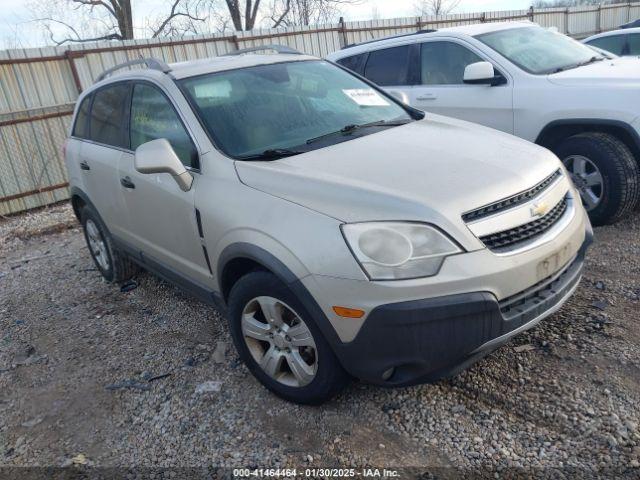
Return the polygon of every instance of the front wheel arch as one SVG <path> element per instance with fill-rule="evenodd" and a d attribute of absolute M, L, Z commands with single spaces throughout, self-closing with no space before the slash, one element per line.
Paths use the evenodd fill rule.
<path fill-rule="evenodd" d="M 640 165 L 640 135 L 627 123 L 622 121 L 605 119 L 567 119 L 565 120 L 556 120 L 551 122 L 544 127 L 536 139 L 535 143 L 548 149 L 554 151 L 562 142 L 568 138 L 581 133 L 605 133 L 616 137 L 626 145 L 632 153 L 637 163 Z"/>

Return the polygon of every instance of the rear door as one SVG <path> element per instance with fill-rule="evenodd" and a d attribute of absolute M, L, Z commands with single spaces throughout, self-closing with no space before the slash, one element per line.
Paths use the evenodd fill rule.
<path fill-rule="evenodd" d="M 117 235 L 126 227 L 126 217 L 119 186 L 118 165 L 120 158 L 128 151 L 128 143 L 126 129 L 131 86 L 127 81 L 110 84 L 95 91 L 91 103 L 85 138 L 80 147 L 78 159 L 82 180 L 86 193 L 112 234 Z"/>
<path fill-rule="evenodd" d="M 199 161 L 196 146 L 176 109 L 167 94 L 158 85 L 141 81 L 134 84 L 132 94 L 130 120 L 130 152 L 121 158 L 119 165 L 120 194 L 124 201 L 129 220 L 125 240 L 143 254 L 147 261 L 155 262 L 174 273 L 204 282 L 210 275 L 198 232 L 194 201 L 195 192 L 198 187 Z M 180 159 L 194 176 L 193 186 L 189 192 L 182 191 L 170 174 L 141 174 L 135 170 L 134 161 L 135 151 L 140 145 L 159 138 L 167 139 Z"/>
<path fill-rule="evenodd" d="M 470 64 L 488 60 L 469 46 L 453 40 L 434 40 L 422 42 L 420 46 L 419 75 L 419 84 L 411 89 L 410 104 L 419 109 L 477 123 L 513 134 L 513 87 L 512 80 L 506 77 L 506 83 L 498 86 L 464 84 L 463 80 L 465 68 Z M 494 64 L 494 68 L 502 74 L 501 70 Z"/>

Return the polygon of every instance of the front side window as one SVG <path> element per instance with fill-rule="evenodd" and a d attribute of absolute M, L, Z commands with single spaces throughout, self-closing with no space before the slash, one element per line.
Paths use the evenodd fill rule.
<path fill-rule="evenodd" d="M 438 42 L 426 42 L 421 45 L 421 72 L 422 84 L 429 85 L 460 85 L 464 84 L 464 72 L 466 67 L 471 64 L 483 61 L 480 57 L 468 49 L 456 43 L 450 42 L 436 41 Z"/>
<path fill-rule="evenodd" d="M 381 86 L 400 86 L 408 84 L 409 71 L 410 47 L 409 45 L 402 46 L 372 51 L 369 54 L 364 73 L 364 76 L 373 82 Z"/>
<path fill-rule="evenodd" d="M 597 53 L 592 49 L 562 34 L 557 33 L 538 27 L 520 27 L 496 31 L 476 36 L 477 39 L 496 51 L 516 65 L 526 71 L 533 74 L 548 74 L 566 70 L 604 59 L 605 57 Z"/>
<path fill-rule="evenodd" d="M 128 143 L 125 132 L 126 119 L 130 87 L 127 83 L 119 83 L 99 89 L 94 95 L 94 100 L 92 104 L 90 122 L 89 132 L 91 140 L 106 145 L 124 148 L 128 148 Z"/>
<path fill-rule="evenodd" d="M 89 112 L 91 105 L 92 95 L 87 95 L 83 100 L 78 109 L 72 133 L 72 135 L 78 138 L 87 139 L 88 137 L 88 124 Z"/>
<path fill-rule="evenodd" d="M 602 49 L 612 53 L 616 55 L 620 56 L 624 55 L 625 51 L 626 43 L 626 35 L 612 35 L 610 36 L 602 37 L 589 41 L 588 44 Z"/>
<path fill-rule="evenodd" d="M 185 166 L 198 168 L 196 150 L 186 130 L 177 113 L 168 99 L 158 88 L 147 84 L 136 84 L 134 88 L 131 109 L 130 142 L 133 151 L 143 144 L 158 139 L 167 139 L 178 157 Z"/>
<path fill-rule="evenodd" d="M 632 34 L 628 35 L 628 50 L 629 48 L 628 54 L 633 56 L 637 56 L 640 55 L 640 33 L 635 33 L 637 34 Z"/>
<path fill-rule="evenodd" d="M 364 126 L 373 122 L 408 122 L 413 120 L 402 107 L 355 76 L 327 62 L 321 61 L 297 61 L 252 67 L 208 74 L 182 80 L 181 85 L 206 129 L 221 150 L 235 158 L 246 158 L 277 149 L 307 151 L 379 131 L 392 125 Z"/>

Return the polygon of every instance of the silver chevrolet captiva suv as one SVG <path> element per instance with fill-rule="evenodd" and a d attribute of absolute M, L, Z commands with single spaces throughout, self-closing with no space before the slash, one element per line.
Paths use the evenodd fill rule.
<path fill-rule="evenodd" d="M 82 225 L 92 258 L 107 282 L 124 282 L 141 266 L 226 312 L 233 340 L 242 360 L 259 381 L 282 398 L 299 403 L 321 403 L 340 391 L 352 377 L 384 386 L 412 385 L 455 374 L 561 307 L 579 284 L 585 252 L 593 236 L 578 194 L 558 159 L 546 149 L 492 129 L 412 109 L 357 75 L 331 63 L 282 47 L 272 47 L 277 54 L 258 54 L 254 49 L 216 58 L 167 65 L 153 58 L 131 62 L 106 71 L 78 100 L 69 138 L 65 146 L 73 208 Z M 148 68 L 127 69 L 134 62 Z"/>

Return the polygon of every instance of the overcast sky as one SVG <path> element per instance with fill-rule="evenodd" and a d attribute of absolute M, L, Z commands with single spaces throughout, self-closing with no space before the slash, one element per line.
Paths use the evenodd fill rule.
<path fill-rule="evenodd" d="M 25 47 L 35 47 L 42 46 L 45 42 L 40 28 L 29 22 L 30 13 L 26 6 L 29 0 L 0 0 L 0 49 L 16 46 Z M 415 0 L 363 0 L 361 4 L 345 8 L 344 15 L 346 20 L 363 20 L 370 19 L 375 9 L 380 18 L 393 18 L 413 15 Z M 525 9 L 530 6 L 532 0 L 463 0 L 454 13 L 499 10 L 510 10 Z M 146 18 L 160 14 L 167 9 L 167 2 L 162 0 L 133 0 L 134 16 L 134 23 L 138 26 L 144 25 Z"/>

